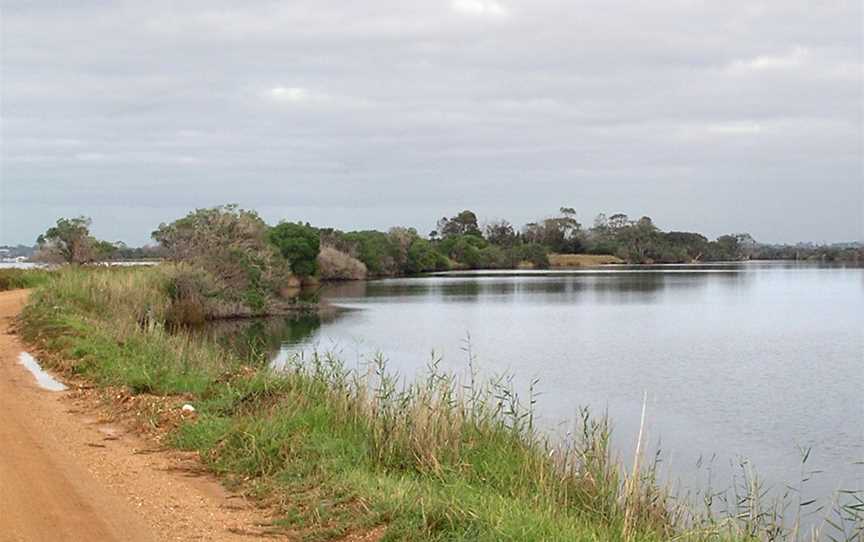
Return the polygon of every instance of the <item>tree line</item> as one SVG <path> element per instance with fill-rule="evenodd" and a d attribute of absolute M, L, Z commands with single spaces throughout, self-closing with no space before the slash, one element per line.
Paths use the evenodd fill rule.
<path fill-rule="evenodd" d="M 425 236 L 408 227 L 394 227 L 387 230 L 344 231 L 287 220 L 270 227 L 255 213 L 232 204 L 208 209 L 199 209 L 173 222 L 160 225 L 151 235 L 157 245 L 137 248 L 95 239 L 90 233 L 91 220 L 86 217 L 62 218 L 37 239 L 36 260 L 81 263 L 111 260 L 138 259 L 203 260 L 210 269 L 225 265 L 263 266 L 263 262 L 278 256 L 290 274 L 299 278 L 358 279 L 370 276 L 396 276 L 457 269 L 548 268 L 550 254 L 587 254 L 615 256 L 625 263 L 635 264 L 734 261 L 753 259 L 815 259 L 831 261 L 861 261 L 862 246 L 762 245 L 746 233 L 723 235 L 713 240 L 696 232 L 663 231 L 646 215 L 635 220 L 622 213 L 598 215 L 589 228 L 578 222 L 574 208 L 562 207 L 554 215 L 517 227 L 507 220 L 494 220 L 481 225 L 475 212 L 468 210 L 438 220 L 435 229 Z"/>

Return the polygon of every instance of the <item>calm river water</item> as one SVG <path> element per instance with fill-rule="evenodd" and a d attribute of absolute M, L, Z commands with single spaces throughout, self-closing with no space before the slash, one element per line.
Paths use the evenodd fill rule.
<path fill-rule="evenodd" d="M 360 366 L 379 352 L 387 358 L 391 369 L 407 379 L 424 369 L 434 351 L 444 367 L 457 372 L 467 369 L 467 337 L 481 374 L 511 373 L 522 390 L 534 378 L 540 379 L 537 412 L 547 430 L 565 432 L 580 405 L 590 406 L 597 413 L 608 412 L 614 423 L 617 449 L 627 456 L 637 437 L 643 394 L 647 393 L 647 429 L 652 448 L 661 450 L 662 470 L 685 487 L 705 487 L 711 470 L 715 488 L 728 486 L 733 467 L 746 457 L 773 488 L 799 480 L 801 468 L 799 447 L 813 447 L 807 470 L 822 470 L 806 485 L 809 496 L 824 497 L 838 489 L 864 489 L 864 375 L 864 268 L 785 263 L 749 263 L 733 265 L 622 267 L 565 272 L 473 272 L 326 286 L 319 293 L 324 300 L 347 309 L 325 320 L 310 317 L 277 325 L 271 357 L 276 365 L 298 352 L 335 351 L 349 364 Z"/>

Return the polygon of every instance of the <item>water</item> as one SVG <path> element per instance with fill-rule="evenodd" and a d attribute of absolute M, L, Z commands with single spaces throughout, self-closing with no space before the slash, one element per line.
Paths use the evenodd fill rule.
<path fill-rule="evenodd" d="M 717 487 L 727 485 L 735 463 L 746 457 L 770 485 L 778 489 L 801 478 L 800 448 L 814 448 L 805 468 L 823 470 L 806 484 L 806 494 L 823 498 L 838 489 L 864 489 L 864 446 L 864 269 L 800 264 L 749 264 L 598 269 L 570 272 L 474 272 L 327 286 L 319 293 L 324 301 L 349 309 L 327 318 L 309 317 L 247 332 L 265 338 L 275 366 L 298 352 L 334 350 L 350 364 L 360 367 L 379 351 L 388 358 L 391 369 L 408 379 L 424 369 L 432 354 L 443 357 L 443 366 L 457 372 L 466 370 L 468 342 L 483 375 L 513 374 L 522 390 L 536 377 L 542 394 L 536 409 L 548 431 L 564 432 L 581 404 L 601 413 L 607 410 L 614 423 L 617 448 L 626 456 L 634 447 L 644 392 L 648 397 L 647 431 L 653 450 L 661 448 L 664 472 L 687 488 L 705 487 L 710 464 Z"/>
<path fill-rule="evenodd" d="M 51 375 L 42 369 L 37 360 L 30 354 L 22 351 L 19 355 L 19 363 L 25 367 L 33 376 L 38 386 L 49 391 L 63 391 L 67 389 L 65 385 L 58 381 Z"/>

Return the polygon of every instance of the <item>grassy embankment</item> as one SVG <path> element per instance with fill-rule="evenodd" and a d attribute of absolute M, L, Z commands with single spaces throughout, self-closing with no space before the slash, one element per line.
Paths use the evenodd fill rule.
<path fill-rule="evenodd" d="M 33 288 L 46 283 L 50 275 L 49 271 L 42 269 L 29 269 L 8 268 L 4 269 L 0 269 L 0 291 L 27 288 Z"/>
<path fill-rule="evenodd" d="M 172 430 L 169 441 L 178 448 L 197 451 L 206 465 L 229 483 L 262 499 L 277 509 L 278 525 L 308 540 L 327 540 L 385 525 L 385 540 L 669 540 L 742 540 L 741 532 L 760 532 L 758 514 L 739 521 L 701 521 L 699 530 L 684 531 L 689 511 L 675 504 L 656 484 L 651 468 L 622 468 L 611 456 L 607 423 L 585 416 L 570 442 L 555 447 L 533 428 L 530 404 L 505 385 L 460 381 L 431 367 L 428 378 L 404 388 L 387 375 L 383 362 L 373 365 L 367 375 L 354 374 L 330 356 L 316 356 L 277 374 L 209 344 L 167 332 L 164 324 L 170 312 L 171 265 L 153 269 L 109 270 L 68 269 L 56 273 L 33 294 L 22 318 L 22 332 L 26 340 L 44 353 L 42 361 L 103 386 L 124 386 L 133 393 L 160 395 L 196 406 L 196 416 Z"/>
<path fill-rule="evenodd" d="M 615 256 L 609 255 L 579 254 L 553 254 L 548 255 L 550 267 L 554 269 L 567 268 L 575 268 L 591 266 L 614 264 L 625 264 L 624 260 Z"/>

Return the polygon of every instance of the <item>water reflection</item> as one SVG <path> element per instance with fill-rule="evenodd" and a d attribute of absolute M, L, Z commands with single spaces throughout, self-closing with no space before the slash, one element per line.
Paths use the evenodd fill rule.
<path fill-rule="evenodd" d="M 307 342 L 315 334 L 324 323 L 333 321 L 339 317 L 340 311 L 335 311 L 324 314 L 308 313 L 286 316 L 246 319 L 235 319 L 213 322 L 192 331 L 197 335 L 212 341 L 255 364 L 265 364 L 277 357 L 282 349 Z"/>
<path fill-rule="evenodd" d="M 677 294 L 685 290 L 695 290 L 713 285 L 717 287 L 739 288 L 753 278 L 751 274 L 713 268 L 708 272 L 691 269 L 674 272 L 641 271 L 560 273 L 538 274 L 515 273 L 434 275 L 425 277 L 339 284 L 326 286 L 321 293 L 323 299 L 335 303 L 413 303 L 417 302 L 436 303 L 474 303 L 482 301 L 492 303 L 538 303 L 571 304 L 589 300 L 596 302 L 623 303 L 647 303 L 659 301 L 668 288 L 674 288 Z"/>

